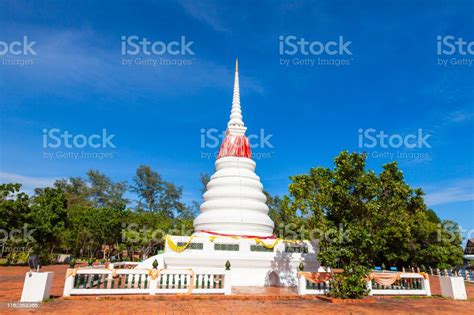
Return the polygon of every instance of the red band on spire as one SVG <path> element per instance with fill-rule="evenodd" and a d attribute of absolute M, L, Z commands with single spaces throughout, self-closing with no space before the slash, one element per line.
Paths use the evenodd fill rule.
<path fill-rule="evenodd" d="M 251 151 L 249 142 L 248 138 L 244 135 L 237 135 L 227 134 L 221 146 L 217 159 L 228 156 L 239 157 L 243 157 L 251 159 Z"/>

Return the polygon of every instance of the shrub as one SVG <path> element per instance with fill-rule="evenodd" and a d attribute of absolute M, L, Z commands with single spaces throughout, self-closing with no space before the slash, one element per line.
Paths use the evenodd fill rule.
<path fill-rule="evenodd" d="M 332 297 L 344 299 L 357 299 L 367 295 L 369 291 L 368 291 L 366 283 L 366 278 L 369 272 L 368 268 L 361 266 L 345 266 L 342 273 L 335 274 L 332 280 L 330 280 L 329 289 L 327 295 Z"/>

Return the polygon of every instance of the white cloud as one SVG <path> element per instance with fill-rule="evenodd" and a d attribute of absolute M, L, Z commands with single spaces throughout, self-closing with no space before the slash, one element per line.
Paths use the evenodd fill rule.
<path fill-rule="evenodd" d="M 441 183 L 435 187 L 433 186 L 429 186 L 425 188 L 426 192 L 425 200 L 428 206 L 458 202 L 474 201 L 474 180 L 460 180 L 444 184 Z"/>
<path fill-rule="evenodd" d="M 474 113 L 467 112 L 463 110 L 457 110 L 459 111 L 455 111 L 449 114 L 447 118 L 448 122 L 453 123 L 458 123 L 469 120 L 473 117 L 474 117 Z"/>
<path fill-rule="evenodd" d="M 44 97 L 44 92 L 76 100 L 84 99 L 88 100 L 91 93 L 96 93 L 119 104 L 135 100 L 141 103 L 147 98 L 155 100 L 164 95 L 190 93 L 199 93 L 203 88 L 224 89 L 231 91 L 233 83 L 233 56 L 229 56 L 229 64 L 220 64 L 206 58 L 200 54 L 199 50 L 195 50 L 196 55 L 192 57 L 192 65 L 186 66 L 125 66 L 121 64 L 120 38 L 102 38 L 91 30 L 87 29 L 77 29 L 59 30 L 37 27 L 42 31 L 34 30 L 31 36 L 37 43 L 37 50 L 36 63 L 25 71 L 18 71 L 12 67 L 8 68 L 5 72 L 5 80 L 0 81 L 0 89 L 10 90 L 13 84 L 24 86 L 25 83 L 33 89 L 26 95 L 17 93 L 15 97 L 22 98 L 27 97 L 31 98 L 33 93 L 40 93 Z M 241 79 L 242 89 L 263 95 L 264 90 L 259 79 L 243 75 Z M 95 45 L 104 40 L 111 41 L 110 45 Z M 24 33 L 29 33 L 31 29 L 26 29 Z M 189 41 L 193 41 L 193 37 L 189 37 Z M 135 93 L 139 88 L 141 93 Z M 88 92 L 84 93 L 86 87 Z M 161 38 L 152 38 L 157 40 Z"/>
<path fill-rule="evenodd" d="M 29 193 L 33 193 L 35 188 L 41 188 L 51 186 L 53 185 L 57 178 L 34 177 L 4 172 L 0 172 L 0 183 L 18 183 L 22 184 L 22 191 Z"/>
<path fill-rule="evenodd" d="M 217 4 L 218 3 L 188 0 L 180 0 L 179 3 L 185 11 L 188 14 L 194 18 L 207 24 L 211 27 L 216 31 L 221 32 L 229 32 L 229 29 L 224 26 L 222 20 L 220 16 L 226 14 L 220 14 Z M 228 12 L 229 14 L 232 12 Z"/>

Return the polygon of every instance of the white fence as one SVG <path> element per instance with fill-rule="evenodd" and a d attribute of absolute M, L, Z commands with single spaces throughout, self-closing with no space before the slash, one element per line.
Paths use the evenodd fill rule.
<path fill-rule="evenodd" d="M 182 269 L 149 270 L 131 269 L 99 269 L 85 268 L 83 269 L 68 269 L 65 282 L 63 296 L 79 295 L 148 294 L 152 295 L 159 294 L 220 294 L 231 295 L 231 272 L 219 269 L 202 269 L 198 270 Z"/>
<path fill-rule="evenodd" d="M 431 292 L 429 280 L 424 278 L 423 275 L 416 273 L 402 273 L 399 280 L 395 281 L 392 285 L 387 286 L 383 286 L 379 284 L 374 281 L 368 281 L 367 286 L 370 291 L 368 295 L 414 295 L 431 296 Z"/>
<path fill-rule="evenodd" d="M 329 288 L 329 281 L 323 282 L 318 284 L 308 281 L 304 276 L 300 275 L 298 277 L 298 285 L 297 289 L 299 295 L 321 295 L 326 294 Z"/>
<path fill-rule="evenodd" d="M 424 278 L 423 275 L 416 273 L 402 273 L 399 280 L 395 281 L 392 285 L 384 286 L 377 284 L 374 280 L 366 282 L 369 290 L 369 295 L 414 295 L 431 296 L 431 292 L 429 280 Z M 299 274 L 298 285 L 298 294 L 303 295 L 319 295 L 326 294 L 329 289 L 329 281 L 317 284 L 309 281 L 303 276 Z"/>

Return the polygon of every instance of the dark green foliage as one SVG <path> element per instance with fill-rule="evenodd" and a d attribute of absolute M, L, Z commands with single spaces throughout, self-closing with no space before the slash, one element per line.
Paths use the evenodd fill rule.
<path fill-rule="evenodd" d="M 327 295 L 332 297 L 346 299 L 357 299 L 362 297 L 368 294 L 368 290 L 366 286 L 366 277 L 369 272 L 368 268 L 361 266 L 350 266 L 346 265 L 341 273 L 335 274 L 329 283 L 329 290 Z"/>
<path fill-rule="evenodd" d="M 146 166 L 140 166 L 136 174 L 146 173 L 158 179 L 162 189 L 155 202 L 147 199 L 152 211 L 143 211 L 141 204 L 134 209 L 126 208 L 129 201 L 123 197 L 128 187 L 125 182 L 113 182 L 109 177 L 95 170 L 88 171 L 86 179 L 75 177 L 56 181 L 54 186 L 35 190 L 35 194 L 31 197 L 20 191 L 21 184 L 0 184 L 0 229 L 7 231 L 26 230 L 31 232 L 31 237 L 8 238 L 4 244 L 5 248 L 22 249 L 19 253 L 14 252 L 6 254 L 8 264 L 25 263 L 29 252 L 38 253 L 44 265 L 55 261 L 55 253 L 68 253 L 80 258 L 100 258 L 105 259 L 112 255 L 122 258 L 124 252 L 128 252 L 130 259 L 137 251 L 146 256 L 152 254 L 163 247 L 163 237 L 166 233 L 183 235 L 192 233 L 193 214 L 181 201 L 182 190 L 171 183 L 163 181 L 159 175 Z M 146 194 L 144 189 L 138 197 L 143 201 Z"/>
<path fill-rule="evenodd" d="M 308 231 L 317 230 L 321 232 L 316 234 L 320 240 L 320 249 L 319 258 L 324 265 L 332 267 L 348 265 L 352 268 L 359 266 L 371 267 L 382 264 L 400 267 L 411 265 L 424 265 L 443 268 L 449 266 L 454 266 L 462 263 L 462 255 L 461 240 L 457 226 L 452 222 L 441 222 L 434 212 L 426 207 L 423 198 L 424 192 L 420 189 L 413 189 L 405 181 L 402 173 L 395 162 L 384 165 L 380 175 L 366 168 L 366 158 L 365 154 L 342 152 L 335 160 L 333 170 L 319 167 L 311 169 L 309 173 L 291 177 L 292 181 L 289 187 L 290 195 L 287 202 L 280 206 L 279 213 L 285 213 L 289 208 L 295 215 L 285 224 L 296 224 L 298 229 Z"/>

